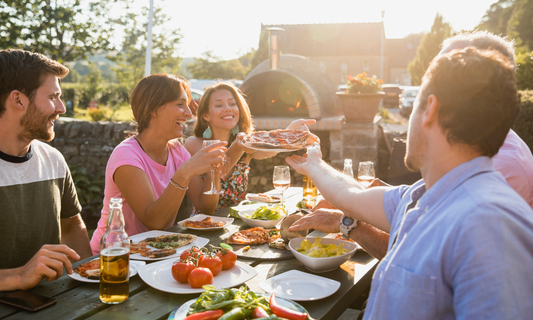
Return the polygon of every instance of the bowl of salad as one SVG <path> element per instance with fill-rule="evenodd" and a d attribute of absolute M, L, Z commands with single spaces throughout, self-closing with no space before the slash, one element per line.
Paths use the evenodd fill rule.
<path fill-rule="evenodd" d="M 273 228 L 288 214 L 285 208 L 279 204 L 274 205 L 266 205 L 246 210 L 238 211 L 238 214 L 244 223 L 251 227 Z"/>

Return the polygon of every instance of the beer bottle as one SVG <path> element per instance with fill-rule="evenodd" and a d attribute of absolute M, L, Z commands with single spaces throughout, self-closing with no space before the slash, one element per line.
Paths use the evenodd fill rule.
<path fill-rule="evenodd" d="M 121 303 L 127 300 L 129 296 L 129 264 L 130 242 L 128 236 L 124 230 L 125 225 L 122 210 L 122 198 L 111 198 L 109 208 L 109 212 L 107 224 L 107 229 L 101 239 L 100 248 L 100 284 L 99 297 L 102 302 L 108 304 L 116 304 Z"/>
<path fill-rule="evenodd" d="M 353 178 L 354 176 L 354 174 L 352 164 L 352 159 L 344 159 L 344 166 L 343 173 Z"/>

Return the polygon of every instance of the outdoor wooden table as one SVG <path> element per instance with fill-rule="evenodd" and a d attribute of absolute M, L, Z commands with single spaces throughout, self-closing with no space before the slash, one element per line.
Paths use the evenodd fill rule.
<path fill-rule="evenodd" d="M 94 283 L 86 283 L 73 280 L 66 273 L 57 280 L 52 282 L 43 281 L 31 291 L 42 295 L 55 298 L 58 302 L 52 306 L 33 313 L 25 311 L 0 303 L 0 319 L 103 319 L 166 319 L 171 312 L 189 300 L 197 298 L 200 294 L 173 294 L 160 291 L 145 284 L 138 275 L 130 278 L 130 297 L 126 302 L 116 305 L 107 305 L 100 302 L 99 297 L 99 285 Z M 370 284 L 377 261 L 362 250 L 358 250 L 352 258 L 335 270 L 317 275 L 338 281 L 342 284 L 336 293 L 326 298 L 314 301 L 303 301 L 297 302 L 309 311 L 311 319 L 337 319 Z M 290 270 L 299 270 L 305 272 L 309 272 L 298 260 L 293 259 L 277 261 L 239 258 L 239 261 L 246 263 L 255 268 L 259 272 L 255 277 L 245 283 L 252 291 L 263 292 L 257 284 L 264 280 Z M 195 234 L 209 239 L 211 244 L 217 245 L 230 234 L 236 231 L 245 224 L 237 218 L 232 225 L 219 230 L 202 232 L 188 229 L 187 233 Z M 218 216 L 227 216 L 230 209 L 222 209 L 214 214 Z M 185 232 L 183 228 L 177 225 L 168 230 L 175 232 Z M 93 259 L 92 257 L 81 261 L 84 262 Z M 294 197 L 301 196 L 301 193 L 296 193 Z M 0 292 L 1 296 L 7 292 Z"/>

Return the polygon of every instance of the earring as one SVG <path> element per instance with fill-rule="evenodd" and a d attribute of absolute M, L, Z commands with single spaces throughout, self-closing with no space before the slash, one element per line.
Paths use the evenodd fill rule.
<path fill-rule="evenodd" d="M 231 129 L 230 133 L 234 135 L 237 135 L 240 131 L 240 127 L 239 129 L 238 123 L 236 126 Z"/>
<path fill-rule="evenodd" d="M 213 134 L 212 131 L 209 126 L 208 126 L 206 130 L 203 133 L 203 138 L 207 139 L 211 139 Z"/>

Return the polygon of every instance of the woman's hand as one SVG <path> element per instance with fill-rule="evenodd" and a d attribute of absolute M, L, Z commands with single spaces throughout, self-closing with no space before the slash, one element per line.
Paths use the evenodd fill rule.
<path fill-rule="evenodd" d="M 222 141 L 201 149 L 193 155 L 190 159 L 185 162 L 182 166 L 186 166 L 187 171 L 183 172 L 188 172 L 190 176 L 200 175 L 211 170 L 214 170 L 218 168 L 219 173 L 220 173 L 225 162 L 226 155 L 225 153 L 227 148 L 223 147 L 228 143 L 226 141 Z"/>

